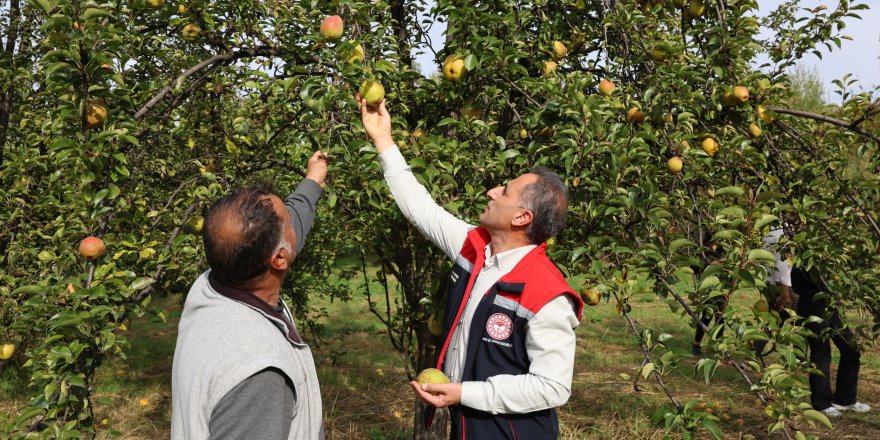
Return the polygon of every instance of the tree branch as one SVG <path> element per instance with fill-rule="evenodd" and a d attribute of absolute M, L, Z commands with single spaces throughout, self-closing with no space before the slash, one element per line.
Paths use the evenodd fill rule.
<path fill-rule="evenodd" d="M 767 109 L 777 113 L 785 114 L 812 119 L 817 121 L 824 122 L 843 128 L 847 129 L 863 136 L 867 137 L 880 144 L 880 137 L 866 130 L 862 129 L 857 126 L 861 121 L 851 123 L 849 122 L 827 116 L 805 111 L 776 107 L 767 107 Z"/>
<path fill-rule="evenodd" d="M 260 56 L 277 56 L 292 53 L 282 48 L 262 46 L 261 47 L 245 48 L 241 48 L 236 51 L 216 54 L 188 69 L 161 90 L 140 109 L 134 115 L 134 120 L 139 120 L 143 118 L 147 112 L 170 93 L 175 86 L 181 84 L 189 77 L 207 67 L 219 63 L 225 63 L 244 58 Z M 312 61 L 319 62 L 319 59 L 313 57 Z M 303 62 L 303 59 L 298 59 L 297 62 Z"/>

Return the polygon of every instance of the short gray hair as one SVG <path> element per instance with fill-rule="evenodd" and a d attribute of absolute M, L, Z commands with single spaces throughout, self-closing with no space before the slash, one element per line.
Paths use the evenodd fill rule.
<path fill-rule="evenodd" d="M 533 214 L 533 219 L 526 229 L 527 238 L 534 244 L 540 244 L 559 233 L 565 224 L 568 206 L 568 189 L 560 176 L 546 167 L 536 166 L 530 172 L 538 177 L 537 181 L 526 186 L 523 190 L 521 196 L 521 202 L 524 208 L 529 209 Z"/>

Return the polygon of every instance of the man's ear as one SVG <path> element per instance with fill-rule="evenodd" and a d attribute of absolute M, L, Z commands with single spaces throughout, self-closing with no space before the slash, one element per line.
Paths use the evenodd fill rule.
<path fill-rule="evenodd" d="M 270 267 L 276 270 L 282 271 L 286 271 L 289 267 L 288 263 L 290 255 L 288 254 L 290 253 L 285 247 L 281 247 L 280 249 L 273 254 L 270 258 L 269 263 Z"/>
<path fill-rule="evenodd" d="M 529 225 L 533 220 L 533 214 L 530 210 L 526 209 L 521 209 L 516 215 L 511 223 L 515 227 L 524 227 Z"/>

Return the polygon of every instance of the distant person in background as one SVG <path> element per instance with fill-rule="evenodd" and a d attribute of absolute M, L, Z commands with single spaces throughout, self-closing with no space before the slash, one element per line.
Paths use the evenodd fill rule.
<path fill-rule="evenodd" d="M 313 357 L 308 345 L 303 343 L 293 323 L 293 315 L 279 295 L 283 279 L 301 250 L 312 226 L 327 172 L 327 157 L 317 151 L 309 160 L 305 178 L 284 201 L 263 187 L 243 187 L 215 202 L 207 214 L 202 234 L 209 269 L 196 280 L 187 296 L 180 322 L 172 373 L 172 440 L 226 439 L 324 439 L 321 399 Z"/>
<path fill-rule="evenodd" d="M 777 283 L 782 292 L 776 302 L 782 308 L 792 303 L 792 293 L 799 295 L 796 311 L 804 320 L 812 316 L 821 318 L 821 322 L 810 322 L 805 325 L 814 335 L 808 338 L 810 356 L 810 360 L 823 374 L 809 374 L 812 407 L 830 417 L 839 417 L 843 411 L 868 412 L 872 408 L 868 405 L 857 401 L 858 378 L 860 367 L 860 353 L 852 331 L 844 326 L 837 310 L 828 306 L 828 291 L 818 274 L 791 265 L 778 251 L 774 251 L 776 259 L 775 267 L 771 268 L 769 279 Z M 837 373 L 835 390 L 832 394 L 830 365 L 832 356 L 831 340 L 841 353 Z M 765 242 L 769 245 L 777 245 L 784 233 L 782 228 L 771 231 Z"/>

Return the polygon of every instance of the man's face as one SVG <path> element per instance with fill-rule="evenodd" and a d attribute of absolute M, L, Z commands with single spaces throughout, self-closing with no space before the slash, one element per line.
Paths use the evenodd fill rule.
<path fill-rule="evenodd" d="M 288 267 L 292 264 L 295 256 L 294 251 L 296 244 L 296 235 L 292 228 L 291 217 L 282 200 L 273 194 L 267 197 L 272 201 L 273 207 L 276 213 L 281 219 L 283 224 L 282 235 L 282 239 L 289 243 L 290 247 L 287 258 L 288 262 Z"/>
<path fill-rule="evenodd" d="M 522 205 L 521 197 L 523 189 L 528 185 L 537 182 L 538 176 L 534 174 L 528 173 L 509 181 L 506 185 L 493 188 L 486 193 L 489 201 L 484 211 L 480 216 L 480 225 L 492 230 L 511 230 L 516 224 L 517 219 L 523 212 L 527 211 Z"/>

